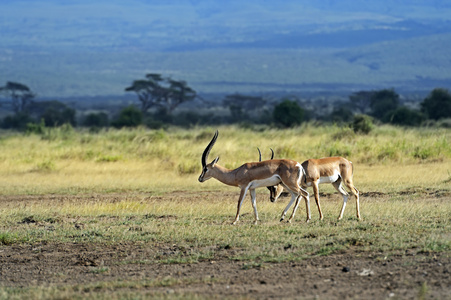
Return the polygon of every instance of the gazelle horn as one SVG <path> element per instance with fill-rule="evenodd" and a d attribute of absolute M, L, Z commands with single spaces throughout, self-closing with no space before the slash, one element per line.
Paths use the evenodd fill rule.
<path fill-rule="evenodd" d="M 261 152 L 259 148 L 257 147 L 259 154 L 259 162 L 261 162 Z M 272 152 L 270 160 L 271 158 L 271 161 L 274 157 L 274 152 L 272 148 L 270 148 L 271 152 Z"/>
<path fill-rule="evenodd" d="M 208 156 L 212 148 L 215 143 L 218 136 L 218 130 L 216 130 L 214 137 L 212 139 L 205 149 L 202 156 L 202 165 L 204 168 L 207 164 L 207 162 Z"/>

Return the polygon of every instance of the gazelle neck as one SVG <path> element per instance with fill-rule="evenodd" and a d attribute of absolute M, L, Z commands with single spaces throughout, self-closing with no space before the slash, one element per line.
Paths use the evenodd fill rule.
<path fill-rule="evenodd" d="M 213 170 L 214 172 L 212 177 L 216 178 L 216 179 L 222 183 L 232 186 L 238 186 L 234 172 L 236 170 L 230 170 L 217 164 L 216 163 Z"/>

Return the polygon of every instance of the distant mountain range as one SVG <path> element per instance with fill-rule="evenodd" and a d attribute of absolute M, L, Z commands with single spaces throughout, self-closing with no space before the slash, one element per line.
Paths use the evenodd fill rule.
<path fill-rule="evenodd" d="M 451 88 L 451 2 L 435 0 L 399 0 L 395 1 L 333 0 L 313 1 L 299 0 L 273 1 L 259 0 L 239 1 L 235 0 L 223 1 L 201 0 L 111 1 L 3 0 L 0 4 L 0 86 L 9 80 L 26 84 L 41 97 L 63 97 L 107 95 L 123 95 L 126 85 L 152 71 L 184 80 L 200 93 L 264 93 L 276 91 L 283 92 L 345 92 L 363 89 L 393 88 L 412 93 L 424 93 L 435 87 Z"/>

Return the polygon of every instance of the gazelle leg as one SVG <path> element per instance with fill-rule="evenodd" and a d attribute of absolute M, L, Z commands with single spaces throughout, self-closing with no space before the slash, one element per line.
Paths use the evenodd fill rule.
<path fill-rule="evenodd" d="M 302 196 L 305 200 L 307 217 L 306 222 L 309 222 L 311 218 L 310 206 L 309 199 L 309 193 L 305 190 L 301 188 L 299 188 L 299 193 L 297 199 L 296 197 L 296 202 L 293 212 L 288 221 L 290 224 L 291 222 L 291 221 L 294 217 L 299 205 L 300 199 Z"/>
<path fill-rule="evenodd" d="M 309 199 L 309 194 L 307 191 L 305 196 L 304 194 L 305 203 L 306 207 L 307 217 L 306 222 L 309 222 L 311 218 L 310 204 Z"/>
<path fill-rule="evenodd" d="M 359 192 L 354 186 L 355 193 L 356 191 L 355 197 L 356 195 L 356 214 L 358 219 L 360 220 L 362 219 L 360 215 L 359 202 Z"/>
<path fill-rule="evenodd" d="M 301 197 L 299 194 L 296 198 L 296 202 L 291 215 L 287 222 L 290 223 L 291 223 L 292 219 L 293 219 L 298 208 L 299 202 L 299 201 Z"/>
<path fill-rule="evenodd" d="M 359 192 L 354 186 L 352 182 L 353 181 L 344 181 L 345 184 L 349 189 L 352 195 L 355 196 L 356 200 L 356 215 L 359 220 L 361 220 L 360 214 L 359 203 Z"/>
<path fill-rule="evenodd" d="M 289 203 L 288 204 L 284 210 L 281 217 L 280 222 L 282 222 L 283 221 L 285 217 L 287 212 L 293 203 L 295 202 L 296 198 L 296 194 L 291 191 L 290 192 L 292 196 Z"/>
<path fill-rule="evenodd" d="M 318 208 L 319 214 L 319 219 L 322 220 L 323 220 L 323 216 L 322 212 L 319 198 L 319 194 L 318 181 L 313 181 L 312 184 L 313 189 L 314 193 L 315 200 Z"/>
<path fill-rule="evenodd" d="M 344 189 L 342 185 L 342 181 L 341 179 L 333 183 L 332 184 L 337 191 L 342 195 L 343 199 L 343 203 L 342 207 L 338 220 L 341 220 L 343 216 L 344 212 L 347 202 L 349 195 L 347 191 L 345 190 Z"/>
<path fill-rule="evenodd" d="M 254 223 L 256 226 L 259 220 L 257 209 L 256 202 L 256 193 L 255 189 L 251 189 L 250 192 L 252 205 L 254 210 L 254 215 L 255 219 Z"/>
<path fill-rule="evenodd" d="M 238 201 L 237 208 L 237 213 L 234 222 L 231 224 L 235 225 L 238 222 L 239 218 L 240 211 L 242 203 L 246 195 L 248 188 L 249 187 L 244 187 L 246 188 L 242 188 L 240 194 Z"/>

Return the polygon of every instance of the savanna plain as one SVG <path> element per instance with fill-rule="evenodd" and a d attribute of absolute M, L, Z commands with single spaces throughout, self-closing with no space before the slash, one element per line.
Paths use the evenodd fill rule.
<path fill-rule="evenodd" d="M 257 126 L 244 128 L 233 126 L 184 129 L 149 130 L 144 128 L 100 131 L 76 130 L 66 126 L 32 134 L 1 132 L 0 147 L 0 299 L 201 299 L 208 298 L 251 299 L 449 299 L 451 292 L 451 128 L 420 128 L 414 129 L 380 126 L 367 135 L 356 135 L 349 128 L 337 126 L 317 126 L 311 123 L 292 129 L 283 130 Z M 324 218 L 321 222 L 310 188 L 312 221 L 305 223 L 305 206 L 301 205 L 292 223 L 279 222 L 280 215 L 290 199 L 286 196 L 271 204 L 267 189 L 257 190 L 257 205 L 261 221 L 256 226 L 249 197 L 245 199 L 238 224 L 232 225 L 240 189 L 223 185 L 214 179 L 200 184 L 197 179 L 201 171 L 201 155 L 217 128 L 220 136 L 210 154 L 210 160 L 220 155 L 219 164 L 229 168 L 239 167 L 243 162 L 258 161 L 258 146 L 262 151 L 263 159 L 270 159 L 270 148 L 274 149 L 276 158 L 287 158 L 299 161 L 328 156 L 344 156 L 354 163 L 354 183 L 360 191 L 361 221 L 356 218 L 354 198 L 349 199 L 343 219 L 336 221 L 343 201 L 331 185 L 319 185 Z"/>

